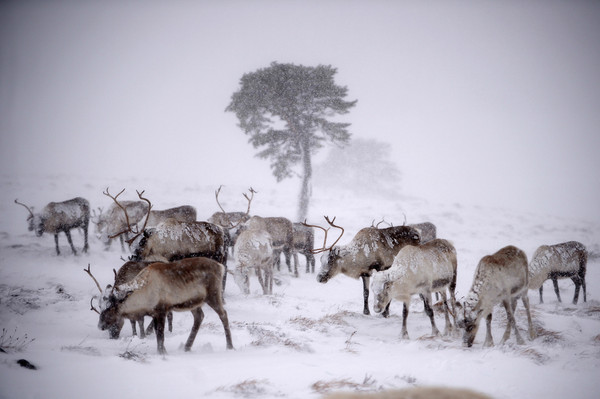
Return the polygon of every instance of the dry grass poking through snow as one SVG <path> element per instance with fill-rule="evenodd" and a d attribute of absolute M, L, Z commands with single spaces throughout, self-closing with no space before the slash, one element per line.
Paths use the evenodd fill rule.
<path fill-rule="evenodd" d="M 364 392 L 374 392 L 381 389 L 376 386 L 376 380 L 366 374 L 362 382 L 355 382 L 349 379 L 337 379 L 326 381 L 320 380 L 312 384 L 311 388 L 316 392 L 323 394 L 332 392 L 338 390 L 350 390 Z"/>

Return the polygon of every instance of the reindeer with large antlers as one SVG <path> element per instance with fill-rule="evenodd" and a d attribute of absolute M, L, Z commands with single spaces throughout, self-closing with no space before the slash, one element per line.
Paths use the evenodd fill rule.
<path fill-rule="evenodd" d="M 113 284 L 108 284 L 103 292 L 101 286 L 91 272 L 91 267 L 88 263 L 88 268 L 84 270 L 94 281 L 100 293 L 99 297 L 93 296 L 90 302 L 91 309 L 100 315 L 102 311 L 106 309 L 110 296 L 114 294 L 115 288 L 123 284 L 131 282 L 137 275 L 142 270 L 154 262 L 127 261 L 117 270 L 113 269 L 115 278 Z M 144 329 L 144 315 L 134 319 L 130 319 L 132 330 L 132 335 L 137 336 L 136 321 L 139 325 L 140 333 L 140 338 L 145 338 L 146 333 Z M 108 328 L 110 339 L 118 339 L 123 326 L 123 319 L 122 319 Z M 172 332 L 172 319 L 173 321 L 172 311 L 167 314 L 169 332 Z M 98 298 L 100 310 L 96 309 L 93 305 L 94 298 Z M 149 332 L 153 327 L 152 323 L 148 328 Z"/>
<path fill-rule="evenodd" d="M 323 247 L 313 250 L 313 254 L 322 253 L 321 262 L 321 269 L 317 276 L 317 282 L 325 283 L 335 276 L 340 273 L 356 279 L 361 278 L 363 282 L 363 296 L 364 304 L 363 313 L 366 315 L 370 314 L 368 303 L 370 278 L 373 270 L 378 271 L 388 269 L 392 264 L 397 253 L 406 245 L 419 245 L 420 239 L 418 231 L 412 227 L 406 226 L 391 227 L 380 229 L 376 227 L 368 227 L 360 230 L 346 246 L 335 246 L 344 233 L 344 229 L 334 223 L 336 219 L 331 220 L 327 217 L 324 218 L 330 226 L 341 230 L 341 234 L 331 246 L 327 247 L 327 234 L 329 230 L 320 226 L 304 224 L 306 226 L 313 227 L 323 230 L 325 235 Z M 388 316 L 389 308 L 384 311 L 384 316 Z"/>
<path fill-rule="evenodd" d="M 206 303 L 217 313 L 223 325 L 226 338 L 227 349 L 233 349 L 227 313 L 224 308 L 221 283 L 225 270 L 223 265 L 213 260 L 205 258 L 191 258 L 169 263 L 154 263 L 146 267 L 130 282 L 117 286 L 109 297 L 107 306 L 100 314 L 99 328 L 103 330 L 112 328 L 122 322 L 123 318 L 136 319 L 147 315 L 152 317 L 156 332 L 158 353 L 166 354 L 164 343 L 164 330 L 166 314 L 170 311 L 191 311 L 194 321 L 190 334 L 184 348 L 188 352 L 192 346 L 204 316 L 201 306 Z"/>
<path fill-rule="evenodd" d="M 85 198 L 78 197 L 73 199 L 62 202 L 51 202 L 44 207 L 40 213 L 34 213 L 33 209 L 15 199 L 15 203 L 24 207 L 28 210 L 29 214 L 27 220 L 29 223 L 29 231 L 34 231 L 39 238 L 45 233 L 50 233 L 54 235 L 57 256 L 61 254 L 58 243 L 58 233 L 64 232 L 71 247 L 73 254 L 77 254 L 71 238 L 70 230 L 77 228 L 83 228 L 85 244 L 84 242 L 83 252 L 87 252 L 88 248 L 88 229 L 90 217 L 90 208 L 89 203 Z"/>

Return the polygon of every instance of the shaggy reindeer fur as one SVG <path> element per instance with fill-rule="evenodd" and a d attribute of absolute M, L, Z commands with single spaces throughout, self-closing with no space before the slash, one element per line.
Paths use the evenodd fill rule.
<path fill-rule="evenodd" d="M 463 315 L 460 326 L 465 329 L 463 340 L 464 345 L 471 347 L 477 332 L 480 320 L 486 318 L 487 331 L 484 346 L 493 346 L 493 339 L 491 333 L 492 309 L 497 303 L 502 303 L 507 312 L 508 324 L 502 339 L 503 344 L 510 336 L 511 328 L 513 326 L 518 344 L 523 344 L 524 342 L 517 328 L 513 312 L 518 298 L 522 299 L 527 314 L 530 339 L 535 338 L 530 312 L 527 294 L 528 284 L 528 272 L 527 257 L 523 251 L 513 246 L 507 246 L 492 255 L 485 256 L 480 261 L 475 272 L 473 284 L 464 302 Z"/>
<path fill-rule="evenodd" d="M 573 304 L 577 304 L 579 296 L 580 287 L 583 288 L 583 301 L 587 302 L 585 276 L 588 256 L 587 251 L 584 245 L 575 241 L 560 243 L 562 244 L 540 246 L 535 252 L 529 266 L 529 289 L 539 289 L 540 303 L 543 303 L 543 284 L 548 278 L 553 281 L 554 289 L 559 302 L 561 302 L 560 294 L 557 280 L 560 278 L 571 278 L 575 285 Z"/>
<path fill-rule="evenodd" d="M 185 346 L 185 350 L 190 351 L 204 316 L 201 306 L 205 302 L 217 313 L 223 325 L 228 349 L 233 348 L 227 314 L 223 306 L 222 288 L 221 283 L 225 270 L 223 265 L 213 260 L 206 258 L 189 258 L 171 263 L 155 263 L 146 267 L 131 281 L 116 287 L 114 292 L 109 298 L 109 303 L 106 309 L 101 312 L 99 324 L 99 328 L 103 330 L 122 322 L 123 318 L 137 319 L 146 315 L 152 316 L 156 331 L 157 347 L 159 354 L 166 354 L 164 343 L 164 332 L 165 318 L 168 311 L 191 311 L 194 317 L 193 326 Z"/>
<path fill-rule="evenodd" d="M 455 248 L 448 240 L 436 239 L 418 246 L 406 246 L 400 250 L 389 269 L 374 274 L 372 288 L 375 295 L 374 310 L 379 313 L 388 307 L 392 298 L 403 301 L 403 314 L 402 337 L 407 339 L 408 335 L 406 322 L 409 310 L 411 295 L 419 294 L 424 302 L 426 312 L 430 319 L 432 327 L 432 335 L 438 335 L 439 331 L 435 324 L 433 311 L 431 307 L 431 292 L 437 292 L 441 294 L 444 306 L 446 326 L 445 335 L 453 329 L 449 319 L 446 290 L 449 290 L 453 309 L 454 307 L 457 270 L 457 261 Z"/>

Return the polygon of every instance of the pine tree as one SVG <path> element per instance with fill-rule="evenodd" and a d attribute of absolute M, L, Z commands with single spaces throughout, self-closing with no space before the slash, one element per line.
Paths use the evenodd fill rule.
<path fill-rule="evenodd" d="M 239 125 L 246 135 L 250 135 L 249 141 L 255 148 L 260 150 L 257 154 L 258 158 L 270 159 L 272 172 L 278 181 L 294 176 L 293 165 L 302 164 L 302 179 L 298 215 L 298 220 L 303 220 L 307 217 L 310 195 L 310 183 L 312 176 L 312 155 L 327 142 L 343 145 L 350 141 L 349 123 L 336 122 L 332 120 L 335 116 L 348 113 L 350 108 L 355 105 L 356 101 L 343 101 L 347 94 L 347 88 L 335 84 L 334 79 L 337 69 L 330 66 L 305 67 L 301 65 L 273 63 L 270 66 L 242 76 L 240 89 L 232 95 L 232 100 L 225 110 L 235 113 L 239 121 Z"/>

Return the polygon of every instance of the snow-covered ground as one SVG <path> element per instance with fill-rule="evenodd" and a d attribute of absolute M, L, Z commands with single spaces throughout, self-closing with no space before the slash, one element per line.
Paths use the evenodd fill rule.
<path fill-rule="evenodd" d="M 193 320 L 190 313 L 175 313 L 173 333 L 166 333 L 167 356 L 157 355 L 155 337 L 133 339 L 128 323 L 117 341 L 97 329 L 98 315 L 90 311 L 89 301 L 98 289 L 83 270 L 89 264 L 102 285 L 110 282 L 126 254 L 116 245 L 106 252 L 90 228 L 90 253 L 72 256 L 64 235 L 60 236 L 62 255 L 56 257 L 53 236 L 36 237 L 26 229 L 26 211 L 12 202 L 17 198 L 40 209 L 48 202 L 84 196 L 94 208 L 109 206 L 110 200 L 101 194 L 108 185 L 114 193 L 125 187 L 124 198 L 132 199 L 136 189 L 145 189 L 156 210 L 187 203 L 195 206 L 202 221 L 218 209 L 214 200 L 215 186 L 192 182 L 89 178 L 64 175 L 40 178 L 0 176 L 0 325 L 3 330 L 1 345 L 8 353 L 0 353 L 0 398 L 73 398 L 142 397 L 146 398 L 259 397 L 317 398 L 333 389 L 371 391 L 419 385 L 440 385 L 472 388 L 498 398 L 596 398 L 600 389 L 600 296 L 600 264 L 595 256 L 588 261 L 587 302 L 572 306 L 573 284 L 569 279 L 560 282 L 563 304 L 557 302 L 549 280 L 545 285 L 545 303 L 540 306 L 537 292 L 529 292 L 538 339 L 520 346 L 512 339 L 499 346 L 506 319 L 498 308 L 493 321 L 495 348 L 482 348 L 485 329 L 482 324 L 473 348 L 463 348 L 460 337 L 433 337 L 421 304 L 415 297 L 408 320 L 409 340 L 400 340 L 401 306 L 392 302 L 390 318 L 362 315 L 362 282 L 340 275 L 326 284 L 318 284 L 313 274 L 305 274 L 302 256 L 300 278 L 294 278 L 285 270 L 277 274 L 279 282 L 271 296 L 263 296 L 255 277 L 251 281 L 251 295 L 243 296 L 230 278 L 225 294 L 235 350 L 226 350 L 223 329 L 215 313 L 209 308 L 191 352 L 182 351 Z M 530 258 L 537 246 L 578 239 L 594 254 L 600 253 L 600 224 L 532 213 L 435 202 L 411 197 L 377 198 L 348 191 L 319 189 L 313 193 L 309 222 L 323 223 L 322 215 L 338 216 L 336 221 L 347 229 L 340 243 L 347 243 L 360 228 L 382 219 L 401 225 L 405 214 L 409 223 L 431 221 L 437 225 L 439 237 L 451 239 L 458 251 L 458 299 L 467 294 L 478 259 L 511 243 L 523 249 Z M 296 208 L 295 185 L 253 186 L 258 192 L 251 207 L 254 215 L 294 217 Z M 246 206 L 241 194 L 248 187 L 226 186 L 219 199 L 229 211 Z M 525 337 L 526 318 L 520 305 L 516 320 Z M 38 368 L 30 371 L 16 363 L 24 358 Z M 82 249 L 83 235 L 73 232 L 76 248 Z M 443 315 L 436 315 L 436 323 L 443 330 Z"/>

